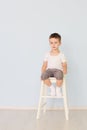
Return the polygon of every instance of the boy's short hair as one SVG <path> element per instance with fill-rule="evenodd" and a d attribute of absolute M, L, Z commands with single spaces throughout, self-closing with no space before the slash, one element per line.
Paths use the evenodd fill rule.
<path fill-rule="evenodd" d="M 61 41 L 61 35 L 57 33 L 52 33 L 49 37 L 49 39 L 54 38 L 60 39 L 58 40 Z"/>

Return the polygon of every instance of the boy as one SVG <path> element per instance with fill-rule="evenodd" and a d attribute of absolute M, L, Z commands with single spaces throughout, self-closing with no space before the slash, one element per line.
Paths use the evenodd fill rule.
<path fill-rule="evenodd" d="M 61 45 L 61 35 L 57 33 L 52 33 L 49 37 L 49 41 L 51 49 L 50 51 L 46 53 L 43 63 L 41 71 L 42 72 L 41 77 L 41 78 L 48 87 L 50 87 L 51 93 L 50 92 L 51 96 L 55 96 L 56 95 L 60 97 L 62 96 L 62 94 L 60 90 L 63 82 L 63 77 L 66 73 L 67 75 L 67 63 L 65 55 L 59 50 L 59 46 Z M 55 77 L 56 79 L 56 92 L 55 94 L 55 89 L 49 78 L 50 77 Z"/>

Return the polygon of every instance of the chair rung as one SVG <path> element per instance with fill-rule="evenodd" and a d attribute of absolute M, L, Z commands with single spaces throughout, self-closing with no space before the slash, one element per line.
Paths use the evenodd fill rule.
<path fill-rule="evenodd" d="M 42 104 L 41 107 L 42 107 L 47 104 L 46 102 Z"/>
<path fill-rule="evenodd" d="M 62 97 L 54 96 L 42 96 L 42 98 L 63 98 L 63 95 Z"/>

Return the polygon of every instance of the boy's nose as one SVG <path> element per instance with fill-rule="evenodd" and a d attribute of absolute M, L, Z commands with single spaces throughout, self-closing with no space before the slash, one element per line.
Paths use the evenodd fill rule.
<path fill-rule="evenodd" d="M 54 45 L 53 47 L 55 47 Z"/>
<path fill-rule="evenodd" d="M 55 46 L 55 44 L 52 45 Z"/>

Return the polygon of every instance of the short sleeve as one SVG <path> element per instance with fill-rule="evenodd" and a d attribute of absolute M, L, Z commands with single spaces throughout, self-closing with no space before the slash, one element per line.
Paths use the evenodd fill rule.
<path fill-rule="evenodd" d="M 61 62 L 67 62 L 67 60 L 64 54 L 62 52 L 61 57 Z"/>
<path fill-rule="evenodd" d="M 42 61 L 48 61 L 48 59 L 49 53 L 47 53 L 49 52 L 45 53 L 44 60 Z"/>

